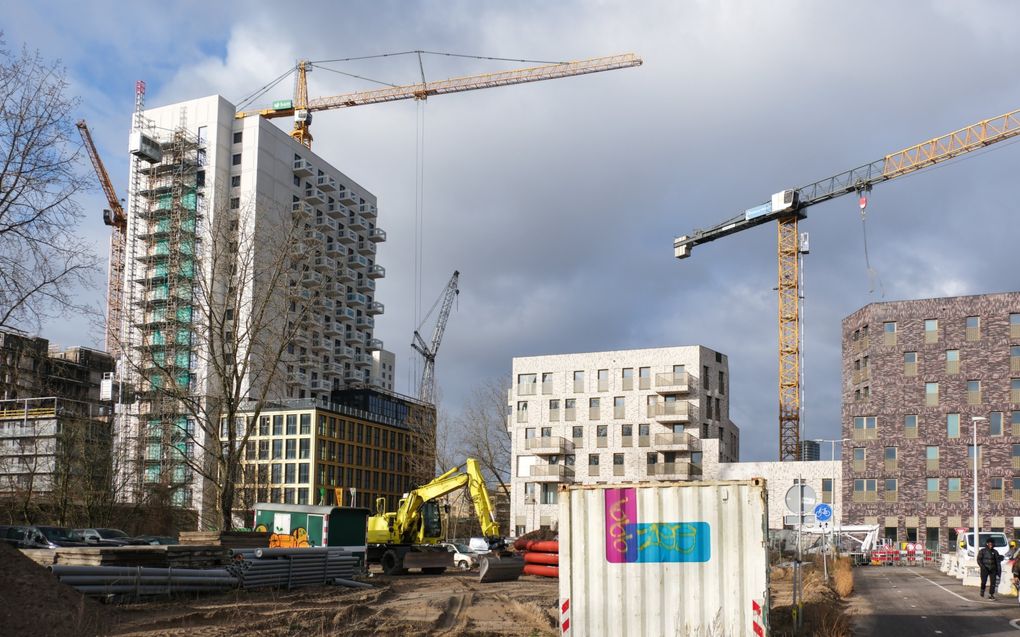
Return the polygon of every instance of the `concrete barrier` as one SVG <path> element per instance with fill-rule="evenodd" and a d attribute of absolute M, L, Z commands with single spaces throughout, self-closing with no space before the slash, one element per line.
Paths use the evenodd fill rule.
<path fill-rule="evenodd" d="M 1004 597 L 1009 596 L 1014 596 L 1012 584 L 1012 578 L 1011 574 L 1007 569 L 1003 568 L 996 590 L 996 595 Z"/>
<path fill-rule="evenodd" d="M 950 569 L 950 555 L 942 555 L 940 561 L 939 570 L 943 573 L 948 573 Z"/>
<path fill-rule="evenodd" d="M 964 574 L 962 580 L 962 586 L 969 586 L 980 587 L 980 573 L 979 568 L 975 565 L 968 565 L 964 567 Z"/>

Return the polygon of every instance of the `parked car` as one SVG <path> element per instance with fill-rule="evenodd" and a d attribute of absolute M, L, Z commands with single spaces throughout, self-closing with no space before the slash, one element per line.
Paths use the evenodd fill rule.
<path fill-rule="evenodd" d="M 60 527 L 46 526 L 30 526 L 25 529 L 25 535 L 19 548 L 36 549 L 51 549 L 61 547 L 82 547 L 87 546 L 82 537 L 72 529 Z"/>
<path fill-rule="evenodd" d="M 478 560 L 477 556 L 471 550 L 467 545 L 456 543 L 440 543 L 440 546 L 445 547 L 448 551 L 454 553 L 453 557 L 454 565 L 459 569 L 465 571 L 477 566 Z"/>
<path fill-rule="evenodd" d="M 0 526 L 0 541 L 3 541 L 15 547 L 19 547 L 24 539 L 25 535 L 25 527 L 21 526 Z"/>
<path fill-rule="evenodd" d="M 76 529 L 75 532 L 83 537 L 83 541 L 91 545 L 106 546 L 120 546 L 136 544 L 146 544 L 148 543 L 130 537 L 123 531 L 118 529 L 102 528 L 89 528 L 87 529 Z"/>
<path fill-rule="evenodd" d="M 134 538 L 134 539 L 142 543 L 150 545 L 175 545 L 179 543 L 178 538 L 169 536 L 145 535 Z"/>

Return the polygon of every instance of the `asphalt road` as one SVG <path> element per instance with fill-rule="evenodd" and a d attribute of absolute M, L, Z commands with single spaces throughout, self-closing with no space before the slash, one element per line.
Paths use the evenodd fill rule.
<path fill-rule="evenodd" d="M 928 635 L 944 635 L 948 637 L 989 636 L 1020 637 L 1020 606 L 1016 597 L 980 598 L 976 587 L 963 587 L 957 579 L 951 578 L 932 568 L 888 567 L 862 567 L 855 569 L 854 620 L 856 634 L 878 637 L 902 637 Z"/>

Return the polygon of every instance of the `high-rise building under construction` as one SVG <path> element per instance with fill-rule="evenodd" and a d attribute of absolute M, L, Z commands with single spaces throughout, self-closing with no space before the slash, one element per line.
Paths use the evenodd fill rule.
<path fill-rule="evenodd" d="M 235 106 L 216 95 L 136 112 L 131 141 L 132 162 L 129 197 L 120 372 L 125 387 L 134 389 L 118 426 L 118 447 L 134 481 L 136 498 L 160 485 L 172 505 L 212 511 L 211 493 L 203 493 L 200 467 L 210 439 L 197 428 L 179 394 L 167 390 L 171 385 L 202 401 L 224 393 L 223 370 L 243 367 L 234 360 L 252 361 L 237 389 L 244 398 L 311 399 L 329 403 L 332 391 L 372 383 L 372 353 L 383 346 L 374 336 L 374 320 L 385 308 L 375 300 L 376 283 L 386 272 L 376 261 L 376 245 L 387 237 L 377 226 L 376 197 L 266 119 L 259 117 L 235 119 Z M 274 360 L 271 342 L 256 333 L 271 328 L 283 335 L 285 351 Z M 267 375 L 259 375 L 258 363 L 277 367 L 269 390 L 264 392 Z"/>

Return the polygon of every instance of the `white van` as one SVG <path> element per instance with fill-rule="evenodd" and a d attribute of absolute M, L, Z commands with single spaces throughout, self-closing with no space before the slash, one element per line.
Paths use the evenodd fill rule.
<path fill-rule="evenodd" d="M 977 550 L 985 546 L 986 540 L 992 539 L 994 547 L 1005 559 L 1011 550 L 1007 536 L 1001 532 L 980 532 L 978 546 L 976 550 L 973 543 L 974 537 L 974 533 L 970 532 L 961 536 L 959 542 L 958 556 L 962 559 L 967 559 L 971 560 L 976 559 Z"/>

